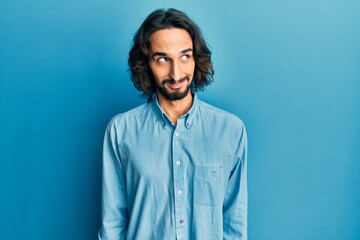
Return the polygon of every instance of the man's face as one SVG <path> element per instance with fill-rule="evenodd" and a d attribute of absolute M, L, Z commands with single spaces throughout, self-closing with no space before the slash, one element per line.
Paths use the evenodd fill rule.
<path fill-rule="evenodd" d="M 149 66 L 152 72 L 155 83 L 156 84 L 157 92 L 169 100 L 180 100 L 190 94 L 190 86 L 193 78 L 195 66 L 195 61 L 193 55 L 193 45 L 191 37 L 186 30 L 175 28 L 159 30 L 150 35 L 150 49 Z"/>

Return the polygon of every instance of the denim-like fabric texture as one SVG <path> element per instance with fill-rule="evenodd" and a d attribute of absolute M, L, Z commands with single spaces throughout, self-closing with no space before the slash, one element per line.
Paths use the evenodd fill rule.
<path fill-rule="evenodd" d="M 103 154 L 103 185 L 102 208 L 102 226 L 99 232 L 99 239 L 149 239 L 153 240 L 174 239 L 247 239 L 247 178 L 246 174 L 247 154 L 247 136 L 243 122 L 236 116 L 208 104 L 198 99 L 195 94 L 193 105 L 189 112 L 178 119 L 176 126 L 171 123 L 159 106 L 157 100 L 142 105 L 125 113 L 115 116 L 108 125 L 105 136 Z"/>

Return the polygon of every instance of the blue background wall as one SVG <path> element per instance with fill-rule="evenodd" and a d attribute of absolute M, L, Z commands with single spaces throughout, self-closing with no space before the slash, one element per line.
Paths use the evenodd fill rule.
<path fill-rule="evenodd" d="M 202 1 L 118 1 L 110 0 L 44 1 L 13 0 L 0 2 L 0 182 L 1 186 L 0 225 L 0 239 L 95 239 L 100 223 L 101 156 L 103 135 L 107 123 L 112 116 L 144 102 L 130 82 L 126 62 L 133 34 L 150 11 L 160 7 L 174 7 L 186 11 L 201 27 L 211 47 L 216 74 L 214 83 L 199 98 L 235 113 L 243 119 L 247 127 L 249 138 L 249 239 L 268 240 L 360 239 L 360 2 L 356 0 L 339 1 L 331 0 L 291 1 L 280 0 Z"/>

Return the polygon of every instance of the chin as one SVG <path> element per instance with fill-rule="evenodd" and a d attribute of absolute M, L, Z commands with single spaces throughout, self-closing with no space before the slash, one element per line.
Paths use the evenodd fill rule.
<path fill-rule="evenodd" d="M 181 91 L 180 89 L 174 90 L 169 91 L 169 90 L 164 88 L 160 88 L 158 89 L 160 94 L 165 98 L 172 101 L 181 100 L 188 96 L 188 95 L 191 91 L 190 90 L 190 85 L 187 85 L 184 90 Z"/>

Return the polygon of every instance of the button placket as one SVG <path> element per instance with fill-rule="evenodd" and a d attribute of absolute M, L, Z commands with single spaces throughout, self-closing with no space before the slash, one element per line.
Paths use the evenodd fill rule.
<path fill-rule="evenodd" d="M 184 187 L 184 164 L 182 164 L 183 152 L 182 145 L 181 140 L 182 142 L 182 136 L 185 125 L 184 123 L 184 119 L 178 119 L 177 125 L 174 130 L 172 142 L 173 154 L 173 166 L 174 188 L 175 211 L 176 233 L 177 239 L 185 239 L 185 231 L 186 225 L 184 224 L 185 214 L 186 208 L 185 210 L 186 190 Z"/>

